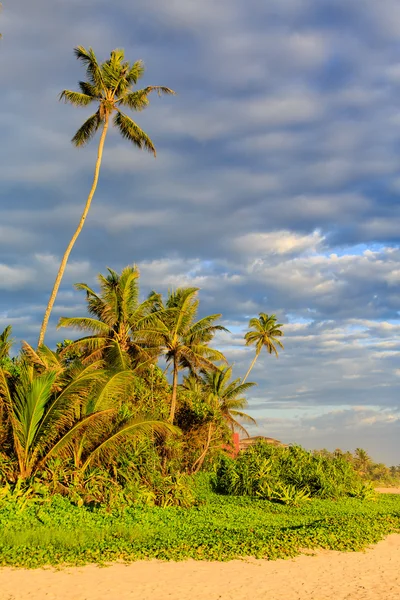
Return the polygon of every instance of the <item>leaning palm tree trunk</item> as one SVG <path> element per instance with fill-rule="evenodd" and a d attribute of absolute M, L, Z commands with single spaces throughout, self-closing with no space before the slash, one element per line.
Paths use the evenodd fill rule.
<path fill-rule="evenodd" d="M 214 423 L 210 422 L 208 430 L 208 434 L 205 446 L 203 451 L 196 461 L 194 463 L 192 467 L 192 473 L 195 474 L 200 470 L 203 464 L 207 454 L 210 447 L 212 436 L 213 428 L 213 424 Z"/>
<path fill-rule="evenodd" d="M 80 220 L 79 224 L 68 245 L 61 262 L 49 300 L 44 316 L 39 335 L 38 346 L 43 345 L 46 332 L 50 316 L 59 288 L 62 279 L 64 274 L 69 257 L 73 247 L 83 227 L 92 202 L 93 197 L 96 190 L 100 171 L 104 145 L 107 133 L 109 122 L 108 116 L 106 117 L 104 123 L 99 143 L 92 186 L 87 199 L 85 207 Z"/>
<path fill-rule="evenodd" d="M 173 424 L 175 415 L 176 407 L 177 390 L 178 380 L 178 364 L 177 359 L 175 356 L 174 358 L 173 375 L 173 379 L 172 394 L 170 411 L 169 420 L 170 423 Z"/>
<path fill-rule="evenodd" d="M 242 382 L 242 384 L 245 383 L 245 382 L 254 366 L 259 355 L 260 354 L 256 352 L 255 356 L 252 362 L 251 363 L 249 368 Z"/>

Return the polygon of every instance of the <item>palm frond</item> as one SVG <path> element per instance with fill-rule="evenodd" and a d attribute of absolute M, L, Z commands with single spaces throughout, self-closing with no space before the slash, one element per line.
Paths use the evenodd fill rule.
<path fill-rule="evenodd" d="M 118 448 L 124 438 L 130 437 L 133 435 L 139 435 L 151 433 L 161 436 L 165 435 L 168 433 L 177 435 L 181 432 L 177 427 L 161 421 L 146 419 L 131 419 L 126 423 L 118 427 L 117 430 L 111 433 L 90 452 L 81 468 L 84 472 L 89 465 L 98 455 L 107 450 L 114 448 Z"/>
<path fill-rule="evenodd" d="M 96 99 L 93 96 L 78 92 L 69 90 L 63 90 L 59 96 L 59 100 L 64 102 L 69 103 L 75 106 L 87 106 L 92 103 Z"/>
<path fill-rule="evenodd" d="M 107 324 L 104 323 L 99 320 L 87 317 L 60 317 L 59 321 L 57 325 L 57 329 L 63 327 L 68 328 L 72 328 L 77 329 L 81 331 L 86 331 L 100 335 L 108 335 L 110 329 Z"/>
<path fill-rule="evenodd" d="M 64 369 L 57 354 L 45 345 L 40 346 L 36 351 L 25 341 L 22 341 L 22 354 L 26 362 L 40 370 L 51 370 L 58 374 L 62 373 Z"/>
<path fill-rule="evenodd" d="M 162 86 L 148 86 L 148 87 L 132 92 L 126 94 L 122 96 L 118 102 L 118 104 L 129 107 L 131 110 L 140 111 L 146 108 L 149 104 L 149 100 L 148 95 L 153 92 L 157 92 L 160 97 L 163 94 L 171 95 L 175 95 L 175 92 L 169 88 Z"/>
<path fill-rule="evenodd" d="M 231 415 L 238 417 L 247 423 L 257 425 L 257 423 L 255 419 L 249 415 L 241 411 L 233 409 L 231 409 L 230 412 Z"/>
<path fill-rule="evenodd" d="M 110 366 L 115 369 L 124 370 L 128 369 L 131 365 L 131 359 L 129 353 L 123 349 L 121 345 L 117 339 L 111 339 L 107 345 L 106 349 L 107 357 L 107 361 Z"/>
<path fill-rule="evenodd" d="M 9 325 L 3 331 L 0 335 L 0 360 L 4 359 L 4 358 L 8 357 L 13 344 L 13 341 L 11 337 L 12 327 L 13 326 Z"/>
<path fill-rule="evenodd" d="M 3 404 L 7 407 L 7 411 L 11 414 L 12 404 L 12 399 L 11 392 L 9 386 L 9 381 L 5 370 L 0 367 L 0 408 Z"/>
<path fill-rule="evenodd" d="M 102 122 L 99 111 L 96 112 L 96 113 L 89 117 L 77 131 L 71 141 L 75 146 L 80 147 L 85 145 L 93 138 L 100 126 Z"/>
<path fill-rule="evenodd" d="M 153 143 L 149 136 L 131 119 L 125 114 L 118 110 L 114 117 L 114 124 L 119 130 L 123 138 L 128 140 L 140 149 L 144 149 L 156 156 L 156 151 Z"/>
<path fill-rule="evenodd" d="M 107 420 L 115 413 L 115 409 L 110 408 L 105 410 L 93 413 L 79 420 L 65 433 L 51 447 L 41 459 L 38 467 L 43 466 L 51 457 L 56 456 L 62 452 L 71 449 L 71 445 L 78 435 L 81 435 L 84 430 L 89 427 L 92 427 L 95 422 Z"/>
<path fill-rule="evenodd" d="M 20 444 L 23 450 L 25 463 L 29 458 L 36 433 L 45 412 L 46 406 L 50 398 L 56 375 L 54 372 L 44 372 L 43 374 L 35 376 L 30 382 L 30 376 L 21 379 L 16 388 L 16 392 L 13 401 L 13 412 L 18 428 L 14 433 L 18 438 Z"/>
<path fill-rule="evenodd" d="M 92 85 L 98 89 L 105 90 L 105 85 L 103 80 L 102 71 L 94 52 L 92 48 L 86 49 L 82 46 L 78 46 L 74 49 L 74 53 L 77 59 L 81 61 L 85 65 L 87 74 L 89 81 Z"/>
<path fill-rule="evenodd" d="M 134 371 L 130 370 L 115 372 L 110 376 L 96 395 L 93 404 L 91 404 L 91 410 L 92 412 L 118 406 L 122 401 L 127 399 L 131 395 L 133 386 L 136 378 Z"/>
<path fill-rule="evenodd" d="M 126 75 L 126 79 L 129 84 L 134 84 L 136 85 L 138 80 L 142 77 L 145 69 L 144 64 L 142 60 L 137 60 L 139 61 L 134 62 L 129 69 Z"/>
<path fill-rule="evenodd" d="M 102 98 L 102 90 L 97 88 L 96 86 L 87 81 L 78 81 L 78 86 L 82 94 L 86 95 L 90 97 L 94 100 L 96 99 L 99 100 Z"/>
<path fill-rule="evenodd" d="M 34 350 L 32 346 L 30 346 L 26 341 L 22 341 L 22 350 L 25 360 L 31 365 L 39 367 L 45 368 L 46 366 L 43 360 L 40 356 L 38 352 Z"/>

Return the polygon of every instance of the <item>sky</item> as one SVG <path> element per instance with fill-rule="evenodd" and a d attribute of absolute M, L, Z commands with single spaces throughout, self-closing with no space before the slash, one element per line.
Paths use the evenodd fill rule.
<path fill-rule="evenodd" d="M 113 48 L 123 47 L 129 60 L 143 59 L 147 68 L 142 85 L 167 85 L 177 92 L 176 97 L 152 97 L 150 107 L 134 116 L 157 146 L 157 158 L 141 152 L 111 132 L 107 140 L 99 186 L 86 225 L 74 249 L 56 304 L 46 340 L 50 346 L 73 333 L 55 330 L 58 317 L 85 315 L 84 297 L 72 285 L 82 281 L 95 286 L 97 273 L 135 263 L 140 267 L 143 298 L 151 288 L 164 293 L 169 289 L 187 285 L 200 287 L 201 314 L 222 313 L 221 321 L 232 333 L 218 335 L 214 344 L 225 351 L 237 378 L 244 375 L 255 351 L 244 346 L 243 336 L 249 319 L 261 312 L 274 313 L 284 326 L 284 346 L 278 359 L 263 352 L 249 378 L 259 384 L 249 393 L 249 411 L 259 424 L 251 432 L 314 448 L 366 448 L 376 461 L 400 464 L 400 101 L 400 5 L 397 0 L 249 0 L 116 0 L 112 3 L 101 0 L 4 0 L 0 23 L 0 78 L 3 90 L 0 97 L 0 329 L 11 322 L 18 347 L 22 338 L 34 344 L 59 262 L 78 220 L 91 183 L 97 142 L 78 150 L 69 141 L 89 112 L 57 102 L 62 88 L 75 89 L 85 72 L 72 54 L 75 45 L 92 46 L 101 61 L 106 59 Z"/>

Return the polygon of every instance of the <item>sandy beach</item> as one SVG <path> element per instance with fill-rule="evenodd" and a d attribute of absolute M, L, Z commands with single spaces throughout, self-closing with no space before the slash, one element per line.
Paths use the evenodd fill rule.
<path fill-rule="evenodd" d="M 0 600 L 204 600 L 400 600 L 400 535 L 394 534 L 364 552 L 307 551 L 296 559 L 272 561 L 256 560 L 237 560 L 224 563 L 188 561 L 178 562 L 140 561 L 129 564 L 113 564 L 105 568 L 92 565 L 56 570 L 52 568 L 31 570 L 6 568 L 0 569 Z M 380 493 L 400 493 L 400 488 L 377 488 Z"/>
<path fill-rule="evenodd" d="M 179 563 L 167 563 L 155 561 L 137 562 L 129 565 L 115 564 L 106 568 L 100 568 L 93 565 L 56 571 L 52 569 L 16 570 L 5 568 L 0 570 L 0 600 L 187 600 L 375 600 L 398 600 L 400 596 L 400 535 L 392 535 L 364 553 L 344 553 L 328 551 L 319 551 L 313 556 L 304 555 L 290 560 L 264 561 L 260 560 L 234 561 L 224 563 L 187 561 Z"/>

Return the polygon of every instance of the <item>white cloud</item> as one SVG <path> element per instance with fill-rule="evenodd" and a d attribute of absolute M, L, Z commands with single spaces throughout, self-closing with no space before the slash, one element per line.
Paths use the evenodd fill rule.
<path fill-rule="evenodd" d="M 298 254 L 307 251 L 315 252 L 317 248 L 322 244 L 324 238 L 319 232 L 315 232 L 310 235 L 301 235 L 288 231 L 278 231 L 267 233 L 250 233 L 239 237 L 234 240 L 233 244 L 239 251 L 243 251 L 247 256 L 256 255 L 264 256 L 270 254 Z"/>

